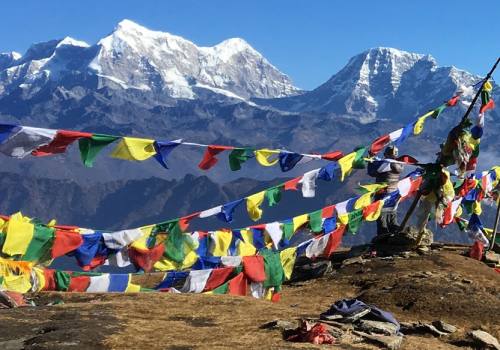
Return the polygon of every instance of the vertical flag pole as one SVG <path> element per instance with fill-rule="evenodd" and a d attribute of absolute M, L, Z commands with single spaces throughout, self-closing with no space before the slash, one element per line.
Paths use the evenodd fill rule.
<path fill-rule="evenodd" d="M 494 247 L 496 238 L 497 230 L 499 225 L 500 219 L 500 194 L 499 192 L 497 199 L 497 209 L 495 223 L 491 239 L 489 250 L 492 250 Z"/>
<path fill-rule="evenodd" d="M 462 118 L 463 123 L 468 117 L 481 94 L 483 88 L 486 83 L 491 77 L 496 68 L 500 61 L 500 57 L 499 57 L 491 69 L 487 74 L 481 83 L 481 85 L 473 99 L 470 104 L 466 112 Z M 414 201 L 406 214 L 404 219 L 400 227 L 400 231 L 404 230 L 409 219 L 413 213 L 421 196 L 420 192 L 414 200 Z M 497 214 L 497 223 L 498 223 L 500 211 L 500 207 L 498 207 Z M 494 235 L 497 233 L 495 229 Z"/>

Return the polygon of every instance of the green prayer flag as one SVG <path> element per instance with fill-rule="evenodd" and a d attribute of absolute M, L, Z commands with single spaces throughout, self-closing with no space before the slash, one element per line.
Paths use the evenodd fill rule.
<path fill-rule="evenodd" d="M 286 240 L 290 240 L 294 233 L 294 226 L 293 222 L 285 222 L 283 225 L 283 236 L 284 236 Z"/>
<path fill-rule="evenodd" d="M 440 106 L 433 110 L 433 112 L 431 116 L 435 119 L 446 109 L 447 105 L 448 104 L 444 104 Z"/>
<path fill-rule="evenodd" d="M 0 251 L 2 250 L 1 247 L 2 248 L 6 238 L 6 234 L 1 232 L 0 233 Z"/>
<path fill-rule="evenodd" d="M 70 274 L 66 272 L 57 270 L 54 274 L 54 277 L 56 285 L 56 290 L 59 291 L 67 291 L 69 287 L 71 279 Z"/>
<path fill-rule="evenodd" d="M 360 227 L 363 220 L 363 209 L 358 209 L 353 211 L 348 214 L 348 231 L 352 234 L 356 234 L 358 231 Z"/>
<path fill-rule="evenodd" d="M 356 169 L 362 169 L 366 168 L 366 162 L 364 159 L 364 154 L 366 153 L 367 149 L 367 147 L 362 147 L 355 150 L 356 154 L 355 158 L 353 162 L 353 168 Z"/>
<path fill-rule="evenodd" d="M 184 246 L 184 234 L 183 234 L 179 224 L 179 220 L 178 219 L 169 223 L 165 231 L 161 230 L 160 232 L 168 232 L 167 238 L 165 242 L 165 249 L 164 256 L 168 258 L 177 263 L 182 263 L 185 257 Z"/>
<path fill-rule="evenodd" d="M 140 287 L 140 292 L 156 292 L 156 290 L 154 289 L 144 287 Z"/>
<path fill-rule="evenodd" d="M 31 242 L 30 242 L 26 251 L 22 258 L 23 261 L 30 261 L 35 262 L 44 261 L 43 257 L 47 257 L 50 261 L 50 255 L 53 241 L 55 237 L 54 234 L 54 229 L 46 226 L 37 224 L 35 226 L 33 236 Z"/>
<path fill-rule="evenodd" d="M 225 283 L 214 289 L 213 290 L 213 294 L 227 294 L 228 290 L 228 282 L 225 282 Z"/>
<path fill-rule="evenodd" d="M 235 148 L 230 152 L 229 157 L 229 162 L 230 168 L 232 171 L 236 171 L 241 169 L 241 164 L 245 163 L 247 160 L 253 157 L 253 150 L 249 148 Z"/>
<path fill-rule="evenodd" d="M 456 222 L 458 227 L 460 231 L 464 232 L 466 230 L 467 226 L 465 223 L 466 222 L 460 221 L 462 220 L 457 220 Z"/>
<path fill-rule="evenodd" d="M 318 210 L 309 214 L 309 222 L 310 228 L 314 233 L 318 233 L 322 231 L 322 210 Z"/>
<path fill-rule="evenodd" d="M 79 138 L 79 147 L 81 158 L 83 162 L 86 167 L 92 167 L 95 159 L 98 153 L 105 147 L 113 142 L 119 138 L 115 136 L 100 134 L 93 134 L 91 138 Z"/>
<path fill-rule="evenodd" d="M 285 276 L 280 257 L 280 252 L 276 251 L 272 251 L 267 249 L 263 249 L 258 252 L 264 257 L 264 264 L 266 279 L 264 282 L 264 288 L 275 287 L 280 287 L 284 280 L 285 280 Z"/>
<path fill-rule="evenodd" d="M 276 205 L 280 202 L 281 198 L 281 191 L 280 187 L 275 187 L 268 189 L 265 193 L 265 197 L 267 198 L 268 204 L 271 208 L 272 207 Z"/>

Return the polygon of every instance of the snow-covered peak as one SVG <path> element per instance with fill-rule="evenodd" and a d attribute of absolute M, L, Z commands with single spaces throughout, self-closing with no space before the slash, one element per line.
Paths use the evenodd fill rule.
<path fill-rule="evenodd" d="M 211 52 L 215 55 L 220 59 L 224 61 L 228 61 L 232 57 L 238 54 L 246 53 L 260 57 L 263 56 L 258 52 L 250 45 L 244 40 L 240 38 L 232 38 L 223 41 L 220 43 L 212 47 L 208 47 L 200 48 L 208 52 Z"/>
<path fill-rule="evenodd" d="M 83 41 L 77 40 L 68 36 L 61 40 L 60 40 L 56 47 L 69 46 L 74 46 L 81 47 L 85 48 L 90 46 L 89 44 Z"/>

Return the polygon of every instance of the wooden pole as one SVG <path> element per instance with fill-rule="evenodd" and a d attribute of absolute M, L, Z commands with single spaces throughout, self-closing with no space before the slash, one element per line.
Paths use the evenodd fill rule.
<path fill-rule="evenodd" d="M 485 84 L 491 77 L 491 76 L 495 70 L 500 61 L 500 56 L 495 63 L 482 82 L 482 83 L 478 91 L 471 102 L 471 103 L 468 108 L 462 119 L 462 122 L 466 120 L 471 112 L 477 100 L 478 99 Z"/>
<path fill-rule="evenodd" d="M 491 250 L 493 249 L 495 244 L 496 236 L 497 231 L 500 220 L 500 194 L 499 192 L 497 199 L 497 209 L 495 222 L 494 226 L 491 240 L 489 250 Z"/>
<path fill-rule="evenodd" d="M 468 108 L 466 112 L 462 118 L 462 123 L 467 119 L 479 97 L 483 88 L 485 84 L 491 77 L 496 68 L 500 61 L 500 56 L 495 63 L 482 82 L 481 85 Z M 413 213 L 420 198 L 421 194 L 419 193 L 416 197 L 414 201 L 406 214 L 404 219 L 400 227 L 400 231 L 403 231 L 409 219 Z M 497 222 L 499 218 L 497 214 Z M 440 158 L 438 155 L 438 159 Z M 494 233 L 496 233 L 496 229 Z"/>
<path fill-rule="evenodd" d="M 413 202 L 412 203 L 403 220 L 400 226 L 400 232 L 404 231 L 408 222 L 416 207 L 422 195 L 420 191 L 419 191 L 415 197 Z"/>

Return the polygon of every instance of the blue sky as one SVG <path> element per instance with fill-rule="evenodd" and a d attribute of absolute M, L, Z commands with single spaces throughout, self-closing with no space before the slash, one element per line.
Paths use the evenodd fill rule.
<path fill-rule="evenodd" d="M 202 46 L 212 45 L 231 37 L 242 37 L 281 70 L 291 76 L 295 84 L 301 88 L 312 89 L 325 81 L 342 67 L 350 57 L 371 47 L 388 46 L 415 52 L 432 54 L 440 65 L 453 65 L 477 74 L 484 74 L 500 52 L 500 0 L 483 0 L 479 2 L 460 0 L 421 0 L 417 1 L 391 0 L 310 1 L 287 0 L 251 0 L 246 1 L 224 0 L 155 0 L 82 0 L 78 1 L 64 0 L 32 0 L 12 1 L 3 2 L 0 14 L 0 51 L 18 51 L 23 53 L 31 43 L 69 36 L 92 43 L 109 33 L 121 19 L 128 18 L 152 29 L 166 31 L 182 36 Z"/>

